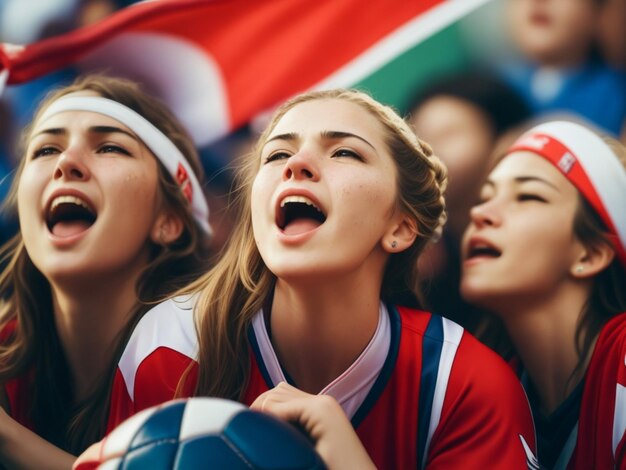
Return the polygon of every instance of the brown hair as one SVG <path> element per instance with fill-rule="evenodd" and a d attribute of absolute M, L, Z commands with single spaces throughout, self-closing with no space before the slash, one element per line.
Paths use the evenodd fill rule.
<path fill-rule="evenodd" d="M 595 277 L 589 298 L 580 315 L 576 333 L 576 345 L 579 356 L 579 362 L 574 372 L 579 372 L 590 353 L 595 339 L 606 322 L 615 315 L 626 312 L 626 269 L 616 255 L 610 265 Z M 601 220 L 599 216 L 585 199 L 579 194 L 579 203 L 574 219 L 573 231 L 576 237 L 591 250 L 602 244 L 607 245 L 611 244 L 606 235 L 608 231 L 605 224 Z M 603 138 L 626 170 L 626 147 L 614 139 L 607 137 Z"/>
<path fill-rule="evenodd" d="M 417 138 L 406 123 L 390 108 L 379 103 L 366 94 L 358 91 L 341 89 L 306 93 L 293 98 L 280 107 L 259 139 L 255 150 L 243 160 L 237 179 L 236 198 L 238 213 L 238 224 L 222 257 L 213 269 L 190 286 L 186 292 L 200 292 L 197 304 L 200 343 L 199 352 L 199 376 L 195 393 L 240 400 L 247 384 L 249 361 L 246 333 L 252 318 L 271 294 L 275 279 L 261 258 L 253 237 L 250 202 L 251 186 L 259 167 L 261 147 L 283 116 L 296 105 L 315 100 L 342 100 L 356 104 L 376 118 L 384 126 L 387 147 L 395 162 L 397 173 L 397 203 L 399 208 L 415 220 L 418 233 L 415 243 L 403 252 L 391 255 L 385 270 L 382 288 L 382 298 L 391 299 L 397 292 L 409 289 L 417 294 L 416 260 L 428 241 L 440 231 L 445 218 L 443 193 L 446 183 L 446 171 L 438 158 L 434 157 L 429 146 Z"/>
<path fill-rule="evenodd" d="M 92 443 L 103 437 L 109 409 L 110 393 L 117 362 L 135 325 L 150 306 L 194 279 L 207 268 L 208 250 L 208 239 L 193 218 L 189 204 L 172 177 L 158 160 L 158 184 L 160 196 L 167 207 L 175 208 L 184 225 L 183 233 L 177 240 L 167 246 L 153 245 L 151 257 L 136 286 L 138 300 L 127 325 L 117 339 L 117 344 L 107 373 L 86 400 L 81 403 L 74 403 L 70 374 L 54 324 L 50 284 L 28 256 L 19 233 L 2 248 L 3 271 L 0 275 L 0 331 L 6 331 L 8 325 L 15 324 L 15 330 L 9 339 L 0 343 L 0 382 L 5 382 L 33 372 L 33 400 L 30 412 L 30 419 L 39 434 L 54 444 L 72 453 L 79 453 Z M 202 169 L 197 153 L 191 140 L 178 122 L 165 106 L 156 99 L 142 92 L 137 84 L 127 80 L 95 75 L 89 75 L 49 95 L 40 106 L 32 122 L 36 123 L 47 106 L 62 96 L 75 92 L 89 90 L 133 109 L 155 125 L 179 148 L 202 182 Z M 15 207 L 17 200 L 17 186 L 25 163 L 23 158 L 18 168 L 7 203 L 8 207 Z M 31 133 L 32 124 L 23 131 L 21 146 L 23 153 Z"/>

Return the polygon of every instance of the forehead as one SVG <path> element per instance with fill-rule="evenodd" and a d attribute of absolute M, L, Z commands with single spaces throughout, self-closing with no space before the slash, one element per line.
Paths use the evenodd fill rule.
<path fill-rule="evenodd" d="M 352 133 L 363 137 L 367 137 L 369 141 L 378 139 L 382 140 L 384 129 L 381 123 L 368 111 L 360 105 L 341 99 L 319 99 L 298 104 L 289 110 L 277 123 L 270 136 L 293 132 L 303 135 L 310 134 L 318 134 L 324 131 L 339 131 Z"/>
<path fill-rule="evenodd" d="M 546 159 L 530 151 L 516 151 L 506 156 L 501 160 L 490 174 L 489 179 L 493 181 L 505 181 L 525 177 L 537 177 L 547 181 L 557 187 L 566 191 L 576 192 L 575 188 L 563 174 Z"/>

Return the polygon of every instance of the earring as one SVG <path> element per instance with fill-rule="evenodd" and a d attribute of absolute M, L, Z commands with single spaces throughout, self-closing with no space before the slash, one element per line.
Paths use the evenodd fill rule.
<path fill-rule="evenodd" d="M 393 240 L 390 245 L 391 247 L 391 248 L 395 249 L 397 246 L 397 241 L 395 240 Z"/>
<path fill-rule="evenodd" d="M 578 273 L 579 274 L 583 272 L 584 270 L 584 269 L 583 265 L 577 265 L 575 269 L 575 273 Z"/>

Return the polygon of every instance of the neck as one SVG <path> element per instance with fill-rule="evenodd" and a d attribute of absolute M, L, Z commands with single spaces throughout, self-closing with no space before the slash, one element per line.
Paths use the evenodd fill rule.
<path fill-rule="evenodd" d="M 542 411 L 546 414 L 552 413 L 570 394 L 584 375 L 591 353 L 589 353 L 581 370 L 573 376 L 580 359 L 576 347 L 576 332 L 588 295 L 588 291 L 580 288 L 562 288 L 558 294 L 548 296 L 544 299 L 530 301 L 526 299 L 514 305 L 510 301 L 508 308 L 497 309 L 500 315 L 541 401 Z"/>
<path fill-rule="evenodd" d="M 97 382 L 106 372 L 112 358 L 116 340 L 130 318 L 130 314 L 137 303 L 135 288 L 138 275 L 131 279 L 127 276 L 120 276 L 116 279 L 107 276 L 106 282 L 102 280 L 68 287 L 61 284 L 52 284 L 53 307 L 56 327 L 60 341 L 67 358 L 74 385 L 75 399 L 80 401 L 88 396 Z"/>
<path fill-rule="evenodd" d="M 279 280 L 276 286 L 271 315 L 272 341 L 280 363 L 301 389 L 310 393 L 317 393 L 347 369 L 362 352 L 375 333 L 379 318 L 379 308 L 380 282 L 373 279 L 366 280 L 359 276 L 346 276 L 330 280 L 314 285 L 298 286 Z"/>

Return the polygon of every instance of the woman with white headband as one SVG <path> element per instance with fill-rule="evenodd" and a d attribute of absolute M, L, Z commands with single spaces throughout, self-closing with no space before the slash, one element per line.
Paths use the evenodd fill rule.
<path fill-rule="evenodd" d="M 184 365 L 167 346 L 176 341 L 176 330 L 162 327 L 146 340 L 155 347 L 135 348 L 133 354 L 143 354 L 142 368 L 128 371 L 120 357 L 136 325 L 150 306 L 195 278 L 207 268 L 209 232 L 208 207 L 200 185 L 201 166 L 193 144 L 174 116 L 158 101 L 142 92 L 134 82 L 90 75 L 53 94 L 42 105 L 24 136 L 24 156 L 16 173 L 11 202 L 17 206 L 21 232 L 4 248 L 4 270 L 0 276 L 0 375 L 4 409 L 19 425 L 4 414 L 0 415 L 0 453 L 6 463 L 24 468 L 69 468 L 73 460 L 70 454 L 77 454 L 136 411 L 174 397 Z M 64 451 L 47 444 L 39 450 L 31 446 L 41 442 L 26 427 Z"/>
<path fill-rule="evenodd" d="M 495 313 L 503 322 L 518 355 L 520 376 L 529 396 L 538 432 L 539 461 L 546 469 L 626 469 L 626 149 L 616 141 L 602 138 L 582 125 L 570 122 L 549 122 L 533 128 L 519 138 L 489 175 L 482 189 L 481 200 L 471 211 L 471 221 L 463 240 L 463 271 L 461 290 L 465 298 Z"/>

